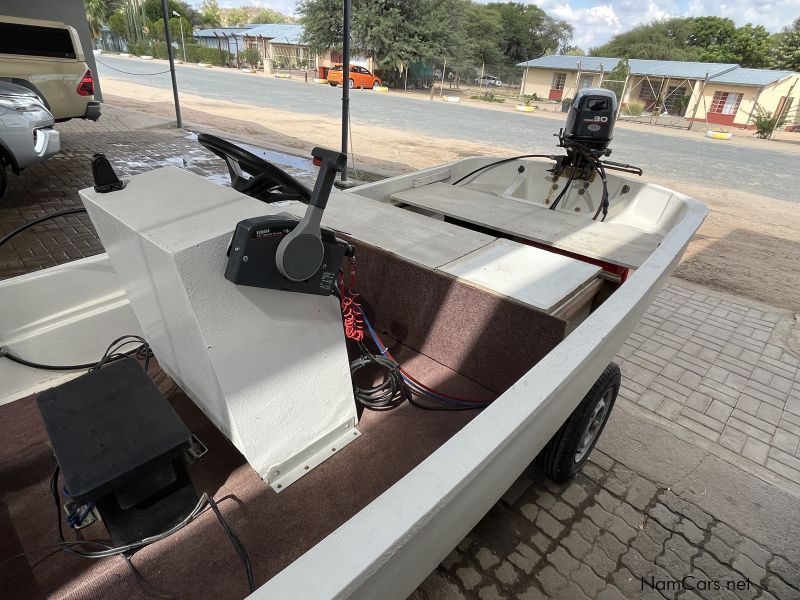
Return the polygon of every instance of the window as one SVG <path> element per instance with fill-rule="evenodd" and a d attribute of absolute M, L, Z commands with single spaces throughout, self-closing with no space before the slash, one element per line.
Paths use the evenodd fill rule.
<path fill-rule="evenodd" d="M 7 23 L 0 23 L 0 53 L 30 56 L 38 56 L 60 58 L 75 59 L 76 55 L 69 30 L 62 28 L 55 28 Z"/>
<path fill-rule="evenodd" d="M 728 115 L 734 115 L 737 113 L 743 94 L 739 93 L 716 91 L 714 94 L 709 112 L 712 113 Z"/>
<path fill-rule="evenodd" d="M 564 90 L 565 84 L 567 73 L 555 73 L 553 77 L 552 89 L 559 90 Z"/>
<path fill-rule="evenodd" d="M 645 101 L 646 104 L 653 103 L 656 99 L 656 93 L 654 88 L 651 83 L 647 80 L 642 80 L 641 83 L 639 93 L 639 99 Z"/>

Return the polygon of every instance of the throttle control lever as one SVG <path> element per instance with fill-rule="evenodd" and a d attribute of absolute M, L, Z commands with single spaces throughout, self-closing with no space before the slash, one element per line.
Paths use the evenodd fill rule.
<path fill-rule="evenodd" d="M 336 238 L 335 231 L 321 225 L 322 216 L 330 195 L 335 177 L 346 165 L 347 155 L 315 147 L 311 154 L 320 168 L 310 200 L 302 219 L 286 213 L 250 218 L 239 222 L 231 238 L 225 275 L 233 284 L 327 296 L 334 293 L 336 279 L 344 257 L 353 255 L 354 249 L 350 244 Z"/>
<path fill-rule="evenodd" d="M 276 262 L 279 272 L 289 280 L 297 282 L 309 279 L 321 267 L 324 256 L 324 247 L 322 242 L 320 225 L 323 213 L 328 201 L 336 174 L 344 169 L 347 159 L 347 155 L 331 150 L 315 147 L 312 151 L 312 157 L 321 160 L 320 170 L 305 215 L 295 228 L 281 240 L 276 253 Z"/>

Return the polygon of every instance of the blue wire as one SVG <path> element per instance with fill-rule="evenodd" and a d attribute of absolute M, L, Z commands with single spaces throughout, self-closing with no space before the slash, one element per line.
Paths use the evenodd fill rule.
<path fill-rule="evenodd" d="M 401 375 L 405 383 L 419 393 L 441 402 L 448 404 L 459 406 L 466 406 L 470 407 L 487 405 L 488 403 L 471 402 L 454 400 L 440 395 L 436 393 L 421 387 L 401 372 Z M 382 346 L 376 333 L 363 310 L 359 309 L 362 317 L 374 342 L 382 355 L 387 356 L 388 348 Z"/>

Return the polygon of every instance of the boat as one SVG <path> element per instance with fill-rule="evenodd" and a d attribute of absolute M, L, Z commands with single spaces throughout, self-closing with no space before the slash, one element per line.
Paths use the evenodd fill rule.
<path fill-rule="evenodd" d="M 164 167 L 120 182 L 112 175 L 80 194 L 108 253 L 0 281 L 0 455 L 2 543 L 0 589 L 6 597 L 114 598 L 139 592 L 197 598 L 407 598 L 535 460 L 545 475 L 561 480 L 575 475 L 590 454 L 612 409 L 621 380 L 613 359 L 677 264 L 708 211 L 701 203 L 681 193 L 628 176 L 636 169 L 605 160 L 617 102 L 600 89 L 577 94 L 561 139 L 567 154 L 541 157 L 469 158 L 344 190 L 329 190 L 344 155 L 315 149 L 320 174 L 313 192 L 234 145 L 207 135 L 199 140 L 229 164 L 233 187 L 223 187 L 175 167 Z M 162 471 L 125 473 L 94 507 L 78 498 L 77 482 L 100 477 L 74 457 L 62 429 L 92 446 L 84 455 L 128 461 L 138 444 L 173 416 L 185 455 L 169 454 L 171 485 L 195 490 L 181 519 L 165 520 L 165 534 L 140 539 L 120 525 L 119 513 L 133 506 L 148 527 L 167 492 L 147 497 L 140 489 L 156 485 Z M 113 436 L 96 428 L 97 412 L 116 422 Z M 94 394 L 114 409 L 95 402 L 91 411 L 72 410 Z M 119 383 L 146 371 L 145 382 Z M 134 395 L 133 408 L 115 402 Z M 60 547 L 102 560 L 56 551 Z M 319 262 L 302 258 L 319 250 Z"/>

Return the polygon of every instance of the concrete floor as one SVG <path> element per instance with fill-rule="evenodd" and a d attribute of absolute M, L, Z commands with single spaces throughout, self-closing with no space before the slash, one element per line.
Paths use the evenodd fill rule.
<path fill-rule="evenodd" d="M 795 318 L 786 311 L 673 279 L 659 296 L 619 354 L 624 380 L 618 403 L 590 463 L 575 480 L 565 485 L 553 485 L 534 469 L 524 474 L 467 538 L 415 592 L 415 598 L 683 598 L 800 599 L 800 397 Z M 222 184 L 227 178 L 224 163 L 199 148 L 190 133 L 157 128 L 157 119 L 107 107 L 101 123 L 70 122 L 61 126 L 64 151 L 58 158 L 12 179 L 8 198 L 0 206 L 0 234 L 41 213 L 78 204 L 77 190 L 90 184 L 89 159 L 94 152 L 106 152 L 120 173 L 127 176 L 166 164 L 184 167 Z M 102 251 L 89 222 L 66 221 L 32 229 L 0 253 L 0 279 Z M 285 157 L 294 173 L 309 181 L 312 176 L 293 158 Z M 168 589 L 167 579 L 157 587 Z"/>

